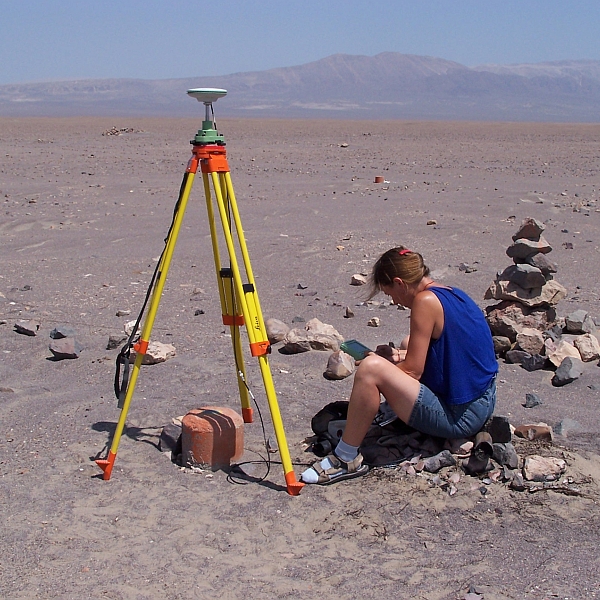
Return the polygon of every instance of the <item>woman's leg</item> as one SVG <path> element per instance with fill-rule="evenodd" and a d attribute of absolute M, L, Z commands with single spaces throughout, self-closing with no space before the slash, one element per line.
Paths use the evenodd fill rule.
<path fill-rule="evenodd" d="M 398 366 L 379 356 L 373 354 L 366 357 L 360 364 L 356 372 L 348 409 L 347 421 L 342 440 L 350 446 L 360 446 L 378 411 L 380 402 L 380 393 L 384 396 L 391 407 L 399 418 L 407 424 L 420 390 L 420 383 L 398 368 Z"/>

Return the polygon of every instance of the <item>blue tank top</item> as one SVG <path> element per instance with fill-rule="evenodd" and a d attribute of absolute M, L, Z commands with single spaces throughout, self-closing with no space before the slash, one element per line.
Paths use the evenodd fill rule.
<path fill-rule="evenodd" d="M 433 292 L 440 301 L 444 312 L 444 326 L 441 336 L 430 343 L 422 376 L 419 381 L 431 390 L 445 403 L 451 405 L 463 404 L 479 398 L 487 389 L 498 369 L 491 333 L 482 311 L 466 293 L 456 288 L 429 287 L 429 291 Z"/>

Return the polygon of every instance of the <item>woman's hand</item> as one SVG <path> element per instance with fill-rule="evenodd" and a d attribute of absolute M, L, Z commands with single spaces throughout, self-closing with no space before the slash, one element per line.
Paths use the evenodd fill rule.
<path fill-rule="evenodd" d="M 397 349 L 389 345 L 378 345 L 374 353 L 395 364 L 402 362 L 405 358 L 406 354 L 406 350 Z"/>

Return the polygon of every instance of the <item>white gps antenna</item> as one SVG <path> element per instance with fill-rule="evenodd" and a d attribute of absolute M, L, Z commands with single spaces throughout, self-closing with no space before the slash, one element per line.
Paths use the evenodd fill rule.
<path fill-rule="evenodd" d="M 212 104 L 227 94 L 227 90 L 216 88 L 195 88 L 187 90 L 187 94 L 205 105 L 205 119 L 202 125 L 202 130 L 199 130 L 194 142 L 199 143 L 224 143 L 223 137 L 217 133 L 214 118 L 214 112 L 212 109 Z"/>

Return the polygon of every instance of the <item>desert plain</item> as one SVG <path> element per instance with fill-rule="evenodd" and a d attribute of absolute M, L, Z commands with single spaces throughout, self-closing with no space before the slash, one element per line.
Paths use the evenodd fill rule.
<path fill-rule="evenodd" d="M 93 459 L 105 452 L 119 415 L 113 391 L 115 350 L 107 350 L 107 340 L 138 314 L 167 232 L 191 148 L 189 142 L 202 124 L 199 119 L 44 118 L 0 118 L 0 520 L 0 597 L 8 599 L 96 599 L 133 600 L 209 598 L 390 598 L 456 600 L 470 592 L 486 600 L 600 597 L 598 540 L 600 521 L 600 367 L 589 362 L 582 377 L 563 387 L 553 387 L 549 370 L 530 372 L 500 359 L 496 414 L 508 416 L 512 424 L 571 421 L 570 430 L 545 451 L 564 459 L 580 493 L 518 492 L 499 482 L 484 487 L 476 478 L 462 477 L 453 496 L 426 476 L 403 476 L 393 469 L 374 469 L 366 477 L 325 487 L 307 485 L 298 497 L 287 495 L 277 452 L 267 473 L 261 421 L 244 426 L 247 479 L 232 479 L 224 470 L 195 472 L 173 464 L 157 447 L 162 426 L 200 405 L 240 408 L 229 331 L 222 323 L 204 195 L 200 180 L 194 186 L 151 338 L 175 346 L 178 355 L 162 364 L 142 366 L 111 480 L 105 482 Z M 523 219 L 531 217 L 543 222 L 566 296 L 556 307 L 560 317 L 581 308 L 600 320 L 600 125 L 506 123 L 218 119 L 218 128 L 226 137 L 230 169 L 264 316 L 287 322 L 316 318 L 371 346 L 401 339 L 408 331 L 408 313 L 386 303 L 364 305 L 363 289 L 349 284 L 354 273 L 367 273 L 379 253 L 399 243 L 421 252 L 439 282 L 464 289 L 484 308 L 484 293 L 499 271 L 511 263 L 505 252 Z M 349 397 L 353 377 L 334 382 L 323 377 L 329 353 L 314 351 L 286 356 L 275 345 L 269 360 L 290 451 L 297 475 L 316 458 L 305 449 L 311 418 L 324 404 Z M 50 331 L 61 324 L 73 328 L 83 348 L 78 359 L 54 361 L 48 347 Z M 247 358 L 248 378 L 272 444 L 273 430 L 256 359 Z M 13 325 L 22 318 L 41 322 L 36 337 L 17 333 Z M 526 393 L 537 393 L 543 404 L 525 409 Z M 123 135 L 103 135 L 115 127 Z M 380 327 L 366 325 L 376 315 Z"/>

